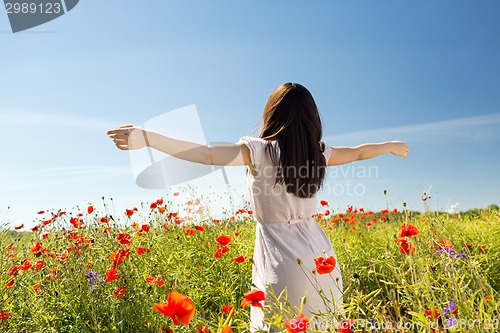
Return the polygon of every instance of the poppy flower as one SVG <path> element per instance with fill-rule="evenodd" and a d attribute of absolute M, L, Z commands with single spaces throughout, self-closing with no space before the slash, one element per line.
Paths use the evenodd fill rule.
<path fill-rule="evenodd" d="M 116 286 L 114 289 L 113 297 L 116 298 L 121 298 L 126 292 L 126 288 L 121 288 L 120 286 Z"/>
<path fill-rule="evenodd" d="M 155 303 L 154 306 L 155 310 L 160 313 L 171 318 L 175 326 L 177 326 L 181 323 L 187 325 L 191 322 L 195 313 L 195 308 L 194 304 L 190 298 L 178 292 L 173 291 L 168 294 L 167 304 L 161 303 Z"/>
<path fill-rule="evenodd" d="M 111 252 L 110 257 L 110 258 L 113 262 L 115 268 L 117 266 L 122 264 L 126 258 L 128 258 L 130 254 L 130 249 L 126 248 L 121 248 L 120 250 L 115 252 Z"/>
<path fill-rule="evenodd" d="M 15 280 L 13 279 L 11 279 L 8 283 L 7 281 L 6 287 L 10 287 L 9 288 L 13 286 L 15 284 Z"/>
<path fill-rule="evenodd" d="M 200 232 L 202 232 L 206 229 L 202 226 L 196 225 L 198 226 L 194 226 L 194 230 L 195 229 Z"/>
<path fill-rule="evenodd" d="M 15 265 L 11 267 L 10 266 L 9 272 L 9 276 L 17 275 L 21 268 L 20 267 L 20 266 Z"/>
<path fill-rule="evenodd" d="M 137 208 L 132 208 L 134 209 L 127 209 L 125 210 L 125 214 L 127 217 L 131 217 L 134 213 L 135 211 L 139 211 L 138 210 Z"/>
<path fill-rule="evenodd" d="M 12 313 L 10 312 L 2 312 L 4 311 L 0 312 L 0 320 L 8 320 L 12 315 Z"/>
<path fill-rule="evenodd" d="M 336 262 L 335 257 L 331 256 L 327 258 L 321 256 L 314 259 L 315 264 L 316 266 L 316 270 L 318 274 L 328 274 L 332 272 L 335 268 L 336 266 Z"/>
<path fill-rule="evenodd" d="M 110 282 L 116 279 L 120 276 L 117 269 L 114 268 L 109 270 L 106 273 L 107 278 L 106 278 L 105 282 Z"/>
<path fill-rule="evenodd" d="M 117 241 L 121 244 L 126 245 L 130 245 L 131 243 L 131 238 L 130 234 L 126 233 L 120 233 L 117 238 Z"/>
<path fill-rule="evenodd" d="M 89 205 L 87 209 L 87 213 L 90 214 L 92 214 L 94 210 L 94 207 L 91 205 Z"/>
<path fill-rule="evenodd" d="M 328 201 L 324 200 L 321 200 L 320 202 L 321 206 L 327 206 L 329 204 Z"/>
<path fill-rule="evenodd" d="M 41 283 L 38 283 L 34 285 L 33 288 L 36 294 L 39 295 L 41 294 L 40 288 L 42 287 Z"/>
<path fill-rule="evenodd" d="M 432 308 L 434 309 L 427 309 L 425 312 L 426 317 L 433 321 L 439 319 L 440 317 L 440 315 L 436 308 Z"/>
<path fill-rule="evenodd" d="M 205 325 L 200 324 L 197 328 L 197 331 L 195 332 L 200 333 L 210 333 L 210 332 L 207 327 L 203 326 Z"/>
<path fill-rule="evenodd" d="M 264 292 L 259 290 L 252 290 L 245 293 L 240 305 L 241 305 L 242 309 L 249 305 L 256 307 L 263 308 L 263 306 L 260 302 L 265 301 L 266 297 Z"/>
<path fill-rule="evenodd" d="M 223 235 L 218 237 L 217 236 L 216 240 L 221 246 L 225 246 L 231 243 L 231 238 L 229 236 Z"/>
<path fill-rule="evenodd" d="M 148 249 L 143 247 L 139 247 L 136 249 L 136 253 L 140 256 L 141 256 L 145 253 L 149 253 L 151 251 Z"/>
<path fill-rule="evenodd" d="M 15 226 L 14 229 L 14 230 L 18 230 L 24 228 L 24 224 L 20 224 L 22 225 Z"/>
<path fill-rule="evenodd" d="M 173 196 L 179 196 L 179 192 L 175 192 L 174 191 Z"/>
<path fill-rule="evenodd" d="M 232 328 L 228 325 L 224 325 L 223 329 L 222 329 L 221 333 L 233 333 Z"/>
<path fill-rule="evenodd" d="M 223 254 L 229 251 L 229 248 L 226 246 L 217 246 L 214 255 L 215 258 L 221 258 L 222 254 Z"/>
<path fill-rule="evenodd" d="M 150 230 L 150 226 L 147 224 L 143 224 L 142 223 L 141 228 L 140 230 L 145 232 L 149 232 Z"/>
<path fill-rule="evenodd" d="M 35 271 L 37 271 L 43 268 L 44 266 L 45 265 L 43 260 L 38 261 L 35 265 Z"/>
<path fill-rule="evenodd" d="M 223 305 L 221 309 L 222 314 L 226 313 L 231 315 L 235 313 L 235 310 L 233 306 L 229 305 Z"/>
<path fill-rule="evenodd" d="M 340 322 L 337 324 L 337 331 L 340 333 L 351 333 L 352 331 L 351 329 L 352 325 L 356 322 L 352 319 L 348 319 Z"/>
<path fill-rule="evenodd" d="M 301 313 L 295 318 L 290 320 L 288 319 L 284 321 L 285 328 L 286 328 L 289 333 L 295 333 L 306 332 L 310 325 L 309 320 L 303 313 Z"/>
<path fill-rule="evenodd" d="M 406 239 L 397 239 L 399 240 L 395 240 L 395 242 L 399 242 L 401 243 L 400 247 L 399 252 L 406 255 L 414 255 L 416 251 L 416 245 L 417 244 L 408 242 Z"/>
<path fill-rule="evenodd" d="M 410 237 L 418 235 L 419 233 L 418 229 L 414 226 L 410 224 L 404 224 L 399 227 L 399 237 L 401 238 L 406 237 Z"/>
<path fill-rule="evenodd" d="M 148 283 L 153 284 L 155 284 L 157 280 L 156 278 L 151 276 L 147 276 L 145 279 Z"/>
<path fill-rule="evenodd" d="M 40 243 L 38 240 L 34 245 L 30 247 L 30 252 L 33 253 L 37 253 L 41 252 L 42 248 Z"/>
<path fill-rule="evenodd" d="M 185 234 L 186 236 L 190 235 L 194 235 L 196 233 L 196 229 L 192 228 L 186 228 L 185 230 Z"/>
<path fill-rule="evenodd" d="M 242 255 L 239 256 L 234 258 L 233 261 L 239 264 L 243 263 L 245 261 L 245 257 Z"/>
<path fill-rule="evenodd" d="M 161 287 L 165 285 L 165 283 L 163 279 L 161 278 L 163 277 L 157 277 L 156 279 L 156 283 L 158 287 Z"/>
<path fill-rule="evenodd" d="M 28 269 L 32 267 L 32 264 L 30 260 L 28 259 L 26 259 L 23 263 L 20 269 L 21 271 L 25 271 L 30 270 Z"/>

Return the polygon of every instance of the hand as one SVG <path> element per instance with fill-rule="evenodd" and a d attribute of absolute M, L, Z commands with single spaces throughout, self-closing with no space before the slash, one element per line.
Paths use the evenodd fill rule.
<path fill-rule="evenodd" d="M 133 125 L 124 125 L 108 131 L 106 133 L 114 142 L 117 147 L 122 150 L 130 150 L 139 149 L 148 146 L 147 134 L 145 130 L 141 128 L 137 127 Z"/>
<path fill-rule="evenodd" d="M 410 150 L 407 143 L 400 141 L 394 141 L 390 142 L 391 147 L 390 148 L 390 152 L 394 155 L 399 156 L 403 158 L 406 158 Z"/>

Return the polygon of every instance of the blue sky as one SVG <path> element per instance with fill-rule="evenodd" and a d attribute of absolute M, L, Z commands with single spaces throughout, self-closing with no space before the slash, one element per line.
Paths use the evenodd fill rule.
<path fill-rule="evenodd" d="M 412 150 L 407 160 L 386 156 L 329 170 L 328 191 L 322 195 L 336 209 L 343 210 L 348 204 L 377 210 L 388 206 L 401 208 L 404 201 L 412 209 L 422 210 L 421 194 L 430 188 L 429 209 L 448 209 L 457 203 L 459 211 L 500 202 L 500 178 L 497 172 L 500 156 L 500 2 L 459 0 L 425 1 L 256 1 L 244 3 L 231 1 L 88 1 L 81 1 L 72 11 L 57 19 L 24 32 L 12 34 L 5 10 L 0 10 L 0 125 L 0 221 L 32 225 L 38 210 L 66 209 L 91 203 L 102 210 L 101 197 L 113 198 L 116 214 L 122 215 L 123 209 L 163 196 L 167 198 L 173 189 L 149 190 L 136 187 L 128 153 L 119 151 L 104 134 L 106 129 L 129 123 L 141 125 L 162 114 L 195 103 L 206 142 L 236 142 L 240 136 L 255 134 L 267 97 L 280 83 L 288 81 L 303 83 L 313 93 L 323 118 L 325 139 L 332 145 L 350 145 L 387 140 L 407 140 Z M 244 168 L 226 168 L 234 191 L 245 193 Z M 200 192 L 209 193 L 203 186 L 225 190 L 219 173 L 200 182 Z M 189 135 L 191 119 L 180 119 Z M 348 193 L 350 184 L 358 189 L 358 193 Z M 381 194 L 388 189 L 387 199 Z"/>

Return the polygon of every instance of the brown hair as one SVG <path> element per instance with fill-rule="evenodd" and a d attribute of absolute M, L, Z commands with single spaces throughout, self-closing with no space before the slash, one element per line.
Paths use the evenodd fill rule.
<path fill-rule="evenodd" d="M 275 184 L 286 184 L 286 191 L 302 198 L 312 198 L 321 187 L 325 176 L 326 161 L 322 153 L 325 148 L 320 142 L 322 135 L 322 122 L 315 102 L 310 92 L 302 85 L 288 82 L 281 85 L 272 93 L 265 107 L 263 115 L 263 126 L 260 137 L 268 142 L 265 150 L 269 155 L 274 164 L 278 167 Z M 274 140 L 279 144 L 280 155 L 278 160 L 276 149 L 272 149 L 270 142 Z"/>

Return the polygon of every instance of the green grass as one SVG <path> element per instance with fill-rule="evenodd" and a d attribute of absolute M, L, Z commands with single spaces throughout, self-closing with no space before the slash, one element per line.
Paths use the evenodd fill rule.
<path fill-rule="evenodd" d="M 172 217 L 173 205 L 168 202 L 159 205 L 164 211 L 144 209 L 129 217 L 115 218 L 106 223 L 98 222 L 106 213 L 81 211 L 84 225 L 74 229 L 69 217 L 77 217 L 78 211 L 64 214 L 46 213 L 41 219 L 56 215 L 54 221 L 36 232 L 15 232 L 5 229 L 0 230 L 0 312 L 10 312 L 12 317 L 0 321 L 0 332 L 160 332 L 167 328 L 180 332 L 196 332 L 198 325 L 204 325 L 211 332 L 220 332 L 226 323 L 235 332 L 248 332 L 249 309 L 239 307 L 244 293 L 251 289 L 251 260 L 253 248 L 255 222 L 246 207 L 215 225 L 203 211 L 195 212 L 201 205 L 192 205 L 192 224 L 177 225 Z M 344 289 L 345 317 L 336 320 L 354 319 L 357 332 L 368 331 L 370 321 L 379 327 L 397 323 L 414 324 L 412 328 L 400 328 L 400 332 L 430 332 L 429 325 L 439 326 L 441 331 L 453 322 L 452 332 L 496 331 L 500 320 L 498 305 L 500 285 L 499 270 L 500 216 L 498 210 L 478 210 L 464 214 L 400 212 L 375 213 L 348 211 L 341 217 L 332 213 L 326 216 L 325 207 L 318 210 L 317 219 L 332 240 L 343 277 Z M 195 317 L 189 325 L 174 326 L 171 320 L 153 309 L 155 303 L 166 302 L 169 291 L 178 291 L 192 299 L 196 307 Z M 120 277 L 108 283 L 95 283 L 92 289 L 87 276 L 89 272 L 97 272 L 99 278 L 106 278 L 106 272 L 114 266 L 109 254 L 122 248 L 130 249 L 130 255 L 117 267 Z M 398 228 L 403 224 L 413 224 L 420 232 L 407 240 L 416 246 L 414 256 L 399 253 Z M 231 236 L 230 251 L 215 259 L 216 238 L 222 235 Z M 283 321 L 297 315 L 284 310 L 270 319 L 284 331 Z M 34 265 L 27 270 L 8 276 L 12 266 L 21 266 L 27 258 Z M 437 252 L 437 239 L 449 241 L 455 252 Z M 120 244 L 117 240 L 118 233 L 131 234 L 131 245 Z M 206 229 L 187 236 L 185 229 L 195 224 L 203 225 Z M 146 277 L 162 277 L 166 285 L 160 286 L 146 282 Z M 237 310 L 233 315 L 221 312 L 221 306 L 229 304 Z M 41 253 L 34 253 L 29 250 L 38 240 L 45 250 Z M 439 320 L 431 320 L 425 313 L 434 308 L 440 315 Z M 112 297 L 117 286 L 127 289 L 121 298 Z M 232 259 L 242 254 L 246 260 L 239 265 Z M 138 247 L 148 248 L 149 252 L 142 255 L 135 253 Z M 35 271 L 35 263 L 41 260 L 45 263 L 43 268 Z M 151 226 L 149 231 L 138 231 L 143 223 Z M 451 301 L 456 313 L 444 311 Z M 38 294 L 32 287 L 41 284 Z M 46 239 L 41 240 L 42 233 L 48 233 Z M 15 285 L 6 286 L 12 279 Z"/>

